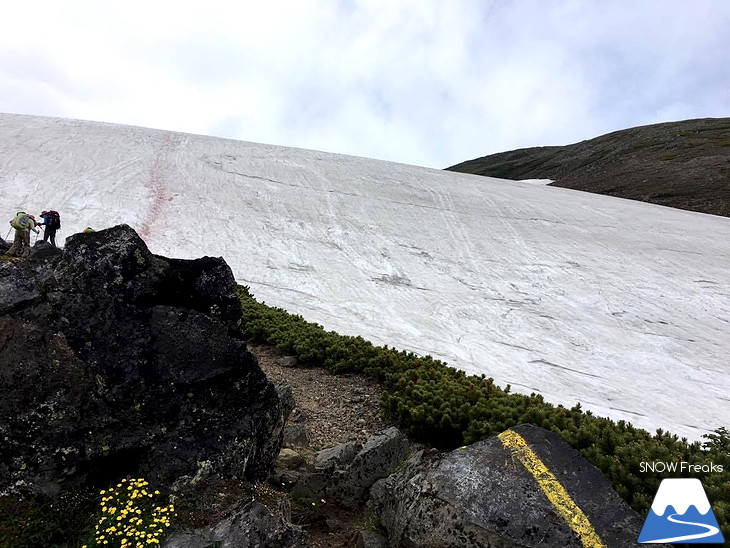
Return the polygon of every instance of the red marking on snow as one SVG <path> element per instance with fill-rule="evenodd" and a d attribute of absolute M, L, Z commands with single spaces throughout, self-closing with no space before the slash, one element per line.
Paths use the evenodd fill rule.
<path fill-rule="evenodd" d="M 142 226 L 139 232 L 140 237 L 145 240 L 149 237 L 154 224 L 159 222 L 165 202 L 172 200 L 172 196 L 168 197 L 165 190 L 164 173 L 164 162 L 172 146 L 172 133 L 167 133 L 154 161 L 150 173 L 150 177 L 148 182 L 148 186 L 151 202 L 143 221 Z"/>

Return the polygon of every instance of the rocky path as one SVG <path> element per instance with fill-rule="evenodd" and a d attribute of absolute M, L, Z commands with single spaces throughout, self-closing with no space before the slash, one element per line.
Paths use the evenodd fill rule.
<path fill-rule="evenodd" d="M 289 424 L 304 424 L 308 433 L 309 443 L 301 445 L 304 452 L 313 452 L 347 441 L 364 441 L 369 435 L 383 430 L 392 425 L 382 419 L 379 408 L 380 394 L 380 384 L 362 375 L 352 374 L 334 375 L 321 368 L 302 368 L 283 365 L 291 362 L 291 357 L 286 356 L 273 347 L 249 344 L 249 349 L 258 357 L 260 366 L 270 380 L 276 384 L 283 382 L 291 386 L 296 404 L 296 407 L 289 420 Z"/>
<path fill-rule="evenodd" d="M 285 443 L 285 447 L 293 448 L 311 465 L 317 451 L 348 441 L 363 442 L 370 435 L 384 430 L 392 425 L 382 418 L 379 410 L 380 384 L 359 374 L 334 375 L 323 369 L 292 366 L 292 358 L 269 346 L 249 344 L 249 349 L 258 357 L 260 366 L 270 380 L 276 384 L 285 383 L 291 387 L 296 406 L 289 419 L 289 428 L 305 430 L 308 440 Z M 305 528 L 309 536 L 309 547 L 314 548 L 335 548 L 355 546 L 357 531 L 368 527 L 368 517 L 362 512 L 349 512 L 325 504 L 308 509 L 298 509 L 293 503 L 292 522 Z"/>

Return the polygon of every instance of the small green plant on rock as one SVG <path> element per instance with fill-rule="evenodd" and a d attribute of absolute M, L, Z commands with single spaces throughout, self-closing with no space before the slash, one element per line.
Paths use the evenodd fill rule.
<path fill-rule="evenodd" d="M 361 530 L 371 531 L 383 534 L 386 533 L 385 529 L 381 523 L 379 515 L 375 511 L 371 510 L 367 510 L 363 515 L 358 528 Z"/>

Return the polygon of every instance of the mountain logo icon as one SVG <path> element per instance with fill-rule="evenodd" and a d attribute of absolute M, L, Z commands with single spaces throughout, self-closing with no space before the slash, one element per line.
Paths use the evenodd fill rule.
<path fill-rule="evenodd" d="M 692 478 L 675 478 L 662 480 L 638 539 L 638 543 L 701 543 L 720 544 L 724 543 L 724 538 L 719 528 L 718 524 L 700 480 Z"/>

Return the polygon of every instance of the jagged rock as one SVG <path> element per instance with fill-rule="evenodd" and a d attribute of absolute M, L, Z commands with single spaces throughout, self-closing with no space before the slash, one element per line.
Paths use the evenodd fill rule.
<path fill-rule="evenodd" d="M 305 447 L 309 445 L 310 440 L 307 428 L 304 423 L 295 424 L 284 426 L 284 445 L 292 447 Z"/>
<path fill-rule="evenodd" d="M 28 306 L 38 303 L 43 300 L 39 287 L 33 273 L 23 266 L 6 261 L 0 261 L 0 316 L 14 312 Z"/>
<path fill-rule="evenodd" d="M 375 482 L 391 473 L 392 469 L 408 455 L 409 443 L 407 438 L 394 427 L 372 436 L 362 445 L 356 442 L 348 442 L 320 451 L 315 457 L 314 466 L 315 472 L 303 473 L 293 488 L 291 493 L 296 497 L 310 499 L 324 498 L 347 508 L 355 508 L 365 500 L 368 490 Z"/>
<path fill-rule="evenodd" d="M 325 489 L 326 489 L 330 476 L 326 473 L 322 471 L 314 471 L 316 472 L 303 473 L 293 487 L 291 491 L 292 496 L 296 498 L 308 500 L 319 500 L 326 495 Z"/>
<path fill-rule="evenodd" d="M 87 483 L 106 484 L 126 475 L 142 475 L 152 482 L 167 486 L 180 477 L 196 475 L 199 463 L 209 461 L 212 471 L 262 480 L 269 475 L 282 443 L 283 415 L 278 393 L 261 371 L 254 356 L 248 352 L 239 325 L 241 309 L 232 272 L 222 259 L 207 257 L 190 261 L 153 256 L 136 233 L 125 225 L 89 234 L 70 236 L 59 259 L 31 269 L 0 262 L 0 439 L 0 492 L 26 492 L 53 495 L 60 490 Z"/>
<path fill-rule="evenodd" d="M 381 534 L 377 532 L 368 530 L 363 530 L 358 533 L 357 542 L 357 548 L 388 548 L 388 543 L 386 538 Z"/>
<path fill-rule="evenodd" d="M 283 448 L 280 452 L 275 464 L 279 467 L 292 470 L 300 467 L 305 464 L 305 459 L 300 454 L 293 450 L 288 448 Z"/>
<path fill-rule="evenodd" d="M 202 534 L 198 535 L 193 533 L 176 532 L 169 535 L 161 544 L 161 548 L 215 548 L 216 544 L 214 540 L 211 540 L 209 536 Z"/>
<path fill-rule="evenodd" d="M 481 547 L 532 547 L 545 546 L 578 547 L 582 544 L 547 498 L 534 478 L 504 445 L 497 436 L 441 456 L 418 451 L 407 461 L 402 471 L 376 483 L 371 490 L 369 508 L 375 512 L 386 531 L 390 546 L 427 546 L 476 548 Z M 615 492 L 605 477 L 557 435 L 544 429 L 527 425 L 515 428 L 561 483 L 588 518 L 606 546 L 635 546 L 643 521 Z"/>
<path fill-rule="evenodd" d="M 30 254 L 30 262 L 43 262 L 59 258 L 62 254 L 62 250 L 43 240 L 39 240 L 31 247 Z"/>
<path fill-rule="evenodd" d="M 326 491 L 329 500 L 335 501 L 348 508 L 353 508 L 363 502 L 370 488 L 376 481 L 389 475 L 395 467 L 407 457 L 410 447 L 408 439 L 396 427 L 391 427 L 383 432 L 372 436 L 367 439 L 362 448 L 347 466 L 335 469 Z"/>
<path fill-rule="evenodd" d="M 339 443 L 346 443 L 358 440 L 358 433 L 357 432 L 350 430 L 339 434 Z M 362 431 L 359 433 L 363 433 Z"/>
<path fill-rule="evenodd" d="M 339 444 L 330 448 L 323 449 L 316 454 L 314 464 L 315 469 L 331 472 L 338 468 L 343 468 L 350 464 L 362 447 L 359 443 L 351 441 Z"/>
<path fill-rule="evenodd" d="M 275 386 L 282 408 L 282 413 L 285 424 L 296 405 L 293 395 L 292 387 L 285 383 L 277 383 Z"/>
<path fill-rule="evenodd" d="M 255 501 L 250 501 L 238 512 L 214 526 L 198 530 L 193 533 L 173 533 L 161 544 L 161 548 L 307 548 L 307 536 L 301 528 L 287 523 L 280 517 L 274 514 L 261 504 Z"/>
<path fill-rule="evenodd" d="M 275 468 L 274 472 L 270 480 L 271 484 L 278 488 L 288 488 L 296 484 L 302 476 L 302 473 L 297 471 L 292 470 Z"/>

